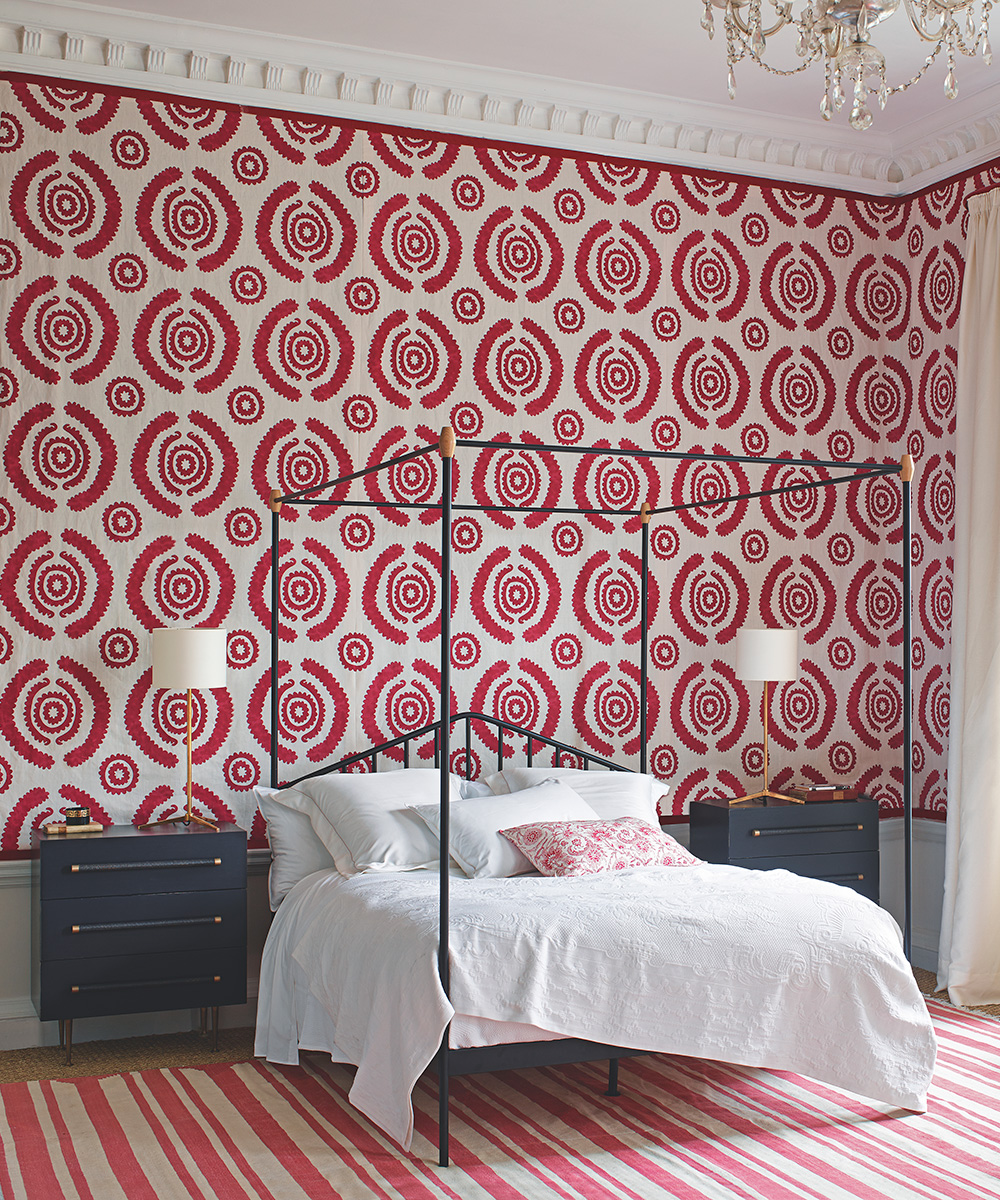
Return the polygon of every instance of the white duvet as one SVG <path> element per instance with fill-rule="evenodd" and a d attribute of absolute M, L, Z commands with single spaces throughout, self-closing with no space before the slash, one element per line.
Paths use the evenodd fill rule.
<path fill-rule="evenodd" d="M 445 997 L 437 973 L 438 879 L 433 871 L 347 877 L 320 872 L 296 885 L 277 912 L 262 959 L 256 1052 L 278 1062 L 296 1062 L 298 1047 L 331 1049 L 357 1066 L 350 1101 L 406 1149 L 414 1130 L 410 1095 L 456 1012 L 634 1048 L 794 1071 L 897 1107 L 923 1111 L 935 1060 L 935 1038 L 924 1003 L 903 954 L 898 926 L 886 912 L 848 888 L 777 871 L 762 872 L 709 864 L 695 867 L 653 867 L 570 879 L 524 876 L 507 879 L 451 878 L 451 998 Z M 303 1014 L 320 1006 L 335 1046 L 317 1041 L 304 1026 Z"/>

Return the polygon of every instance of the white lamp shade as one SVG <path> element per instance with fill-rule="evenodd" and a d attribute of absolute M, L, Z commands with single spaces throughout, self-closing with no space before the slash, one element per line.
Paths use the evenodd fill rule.
<path fill-rule="evenodd" d="M 745 628 L 737 631 L 736 658 L 736 676 L 744 681 L 789 681 L 797 678 L 799 661 L 798 648 L 798 631 L 794 629 L 755 629 Z"/>
<path fill-rule="evenodd" d="M 154 687 L 190 689 L 207 688 L 221 688 L 226 686 L 227 642 L 227 629 L 158 628 L 152 631 L 152 683 Z"/>

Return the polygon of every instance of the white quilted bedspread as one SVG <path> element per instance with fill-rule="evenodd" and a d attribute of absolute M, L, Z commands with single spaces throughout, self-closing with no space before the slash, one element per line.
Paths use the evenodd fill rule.
<path fill-rule="evenodd" d="M 780 871 L 758 872 L 724 865 L 679 868 L 653 867 L 572 879 L 525 876 L 509 879 L 451 879 L 451 1003 L 443 993 L 437 974 L 438 880 L 433 871 L 341 877 L 332 872 L 313 875 L 293 889 L 279 910 L 263 958 L 259 1023 L 287 1011 L 294 962 L 307 974 L 310 989 L 332 1019 L 338 1047 L 358 1066 L 350 1101 L 406 1149 L 412 1136 L 411 1088 L 437 1050 L 453 1013 L 536 1025 L 556 1033 L 626 1046 L 797 1072 L 895 1106 L 922 1111 L 935 1062 L 935 1038 L 926 1008 L 901 950 L 900 932 L 890 915 L 851 890 Z"/>

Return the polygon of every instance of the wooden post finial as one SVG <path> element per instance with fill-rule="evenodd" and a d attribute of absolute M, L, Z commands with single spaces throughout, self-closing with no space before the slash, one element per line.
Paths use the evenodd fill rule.
<path fill-rule="evenodd" d="M 913 459 L 910 454 L 905 454 L 901 457 L 900 476 L 902 481 L 908 482 L 912 481 L 915 469 Z"/>
<path fill-rule="evenodd" d="M 642 524 L 646 525 L 650 522 L 652 511 L 651 506 L 648 501 L 642 503 L 640 510 L 640 516 Z"/>
<path fill-rule="evenodd" d="M 439 446 L 440 454 L 442 458 L 450 458 L 454 457 L 456 444 L 456 439 L 454 431 L 451 426 L 444 426 L 441 431 Z"/>
<path fill-rule="evenodd" d="M 277 489 L 272 489 L 270 493 L 268 505 L 273 514 L 280 511 L 282 503 L 281 498 L 281 492 Z"/>

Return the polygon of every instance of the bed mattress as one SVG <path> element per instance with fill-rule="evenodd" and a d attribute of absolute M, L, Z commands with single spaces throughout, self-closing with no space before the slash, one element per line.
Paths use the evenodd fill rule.
<path fill-rule="evenodd" d="M 256 1052 L 273 1062 L 295 1063 L 299 1049 L 320 1049 L 357 1066 L 350 1101 L 406 1149 L 412 1136 L 411 1088 L 431 1061 L 452 1018 L 452 1046 L 570 1036 L 655 1052 L 666 1052 L 797 1072 L 877 1100 L 923 1111 L 936 1053 L 933 1030 L 891 916 L 852 890 L 786 873 L 707 864 L 681 868 L 650 867 L 572 879 L 526 876 L 504 879 L 452 878 L 450 935 L 451 997 L 445 996 L 437 973 L 438 879 L 435 871 L 345 877 L 320 871 L 296 884 L 278 910 L 262 955 Z"/>

